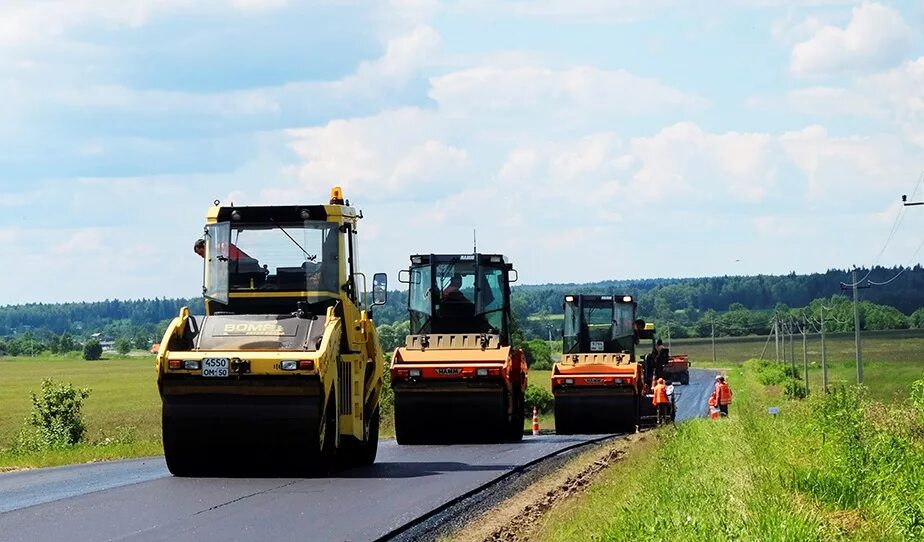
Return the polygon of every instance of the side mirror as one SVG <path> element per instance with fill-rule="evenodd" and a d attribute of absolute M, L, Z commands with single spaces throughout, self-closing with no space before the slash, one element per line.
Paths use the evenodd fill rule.
<path fill-rule="evenodd" d="M 385 304 L 387 299 L 387 274 L 383 273 L 377 273 L 373 275 L 372 296 L 373 300 L 372 304 L 373 306 Z"/>
<path fill-rule="evenodd" d="M 516 269 L 511 268 L 508 272 L 508 282 L 513 283 L 517 282 L 518 278 L 518 273 Z"/>
<path fill-rule="evenodd" d="M 398 272 L 398 282 L 405 284 L 410 284 L 410 271 L 406 269 L 403 269 Z"/>

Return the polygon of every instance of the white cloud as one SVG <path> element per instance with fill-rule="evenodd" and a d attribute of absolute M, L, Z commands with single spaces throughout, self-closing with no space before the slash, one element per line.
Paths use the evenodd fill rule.
<path fill-rule="evenodd" d="M 414 27 L 410 32 L 391 38 L 386 44 L 384 54 L 378 59 L 361 63 L 354 76 L 346 79 L 342 85 L 347 87 L 356 86 L 366 87 L 370 91 L 374 91 L 377 85 L 386 84 L 405 81 L 421 69 L 435 62 L 442 44 L 441 37 L 432 27 L 425 25 Z"/>
<path fill-rule="evenodd" d="M 145 25 L 155 18 L 176 14 L 218 13 L 229 8 L 248 12 L 283 8 L 287 4 L 287 0 L 6 0 L 0 15 L 0 46 L 22 44 L 42 44 L 52 39 L 60 39 L 72 30 L 86 26 L 100 26 L 108 28 L 137 28 Z"/>
<path fill-rule="evenodd" d="M 807 197 L 820 203 L 849 200 L 860 201 L 869 198 L 880 198 L 885 190 L 894 190 L 897 198 L 898 191 L 905 187 L 911 175 L 919 169 L 924 153 L 906 148 L 898 137 L 887 135 L 840 137 L 831 137 L 823 126 L 813 125 L 798 131 L 784 133 L 779 138 L 785 157 L 805 175 Z"/>
<path fill-rule="evenodd" d="M 751 97 L 746 102 L 749 108 L 764 110 L 794 112 L 804 115 L 822 117 L 858 117 L 884 120 L 888 118 L 888 109 L 871 98 L 855 89 L 819 86 L 793 90 L 780 97 Z"/>
<path fill-rule="evenodd" d="M 340 184 L 346 189 L 374 194 L 378 192 L 392 193 L 410 185 L 433 183 L 435 178 L 443 178 L 465 168 L 468 163 L 468 153 L 441 140 L 443 132 L 434 112 L 413 108 L 405 108 L 365 118 L 334 121 L 323 126 L 288 131 L 293 140 L 291 146 L 303 162 L 298 169 L 298 179 L 312 187 Z"/>
<path fill-rule="evenodd" d="M 879 3 L 865 3 L 854 8 L 849 22 L 845 28 L 829 25 L 818 28 L 812 37 L 796 45 L 792 52 L 790 68 L 795 75 L 813 76 L 852 72 L 863 72 L 894 66 L 906 56 L 915 38 L 913 33 L 899 13 Z"/>
<path fill-rule="evenodd" d="M 764 134 L 747 134 L 732 132 L 721 134 L 712 134 L 691 123 L 680 123 L 668 127 L 652 137 L 634 139 L 629 145 L 641 166 L 634 175 L 634 191 L 649 198 L 689 198 L 693 200 L 707 199 L 729 195 L 739 200 L 754 201 L 763 199 L 767 194 L 767 188 L 774 184 L 774 170 L 770 154 L 771 136 Z"/>
<path fill-rule="evenodd" d="M 558 70 L 530 66 L 518 67 L 478 66 L 460 70 L 431 79 L 432 87 L 429 94 L 445 110 L 501 112 L 506 115 L 516 111 L 542 109 L 546 111 L 556 111 L 586 114 L 604 113 L 638 115 L 668 109 L 685 109 L 702 107 L 706 103 L 702 98 L 673 88 L 653 79 L 641 77 L 624 70 L 602 70 L 596 67 L 582 66 Z"/>
<path fill-rule="evenodd" d="M 676 10 L 689 8 L 693 5 L 698 10 L 705 8 L 705 4 L 692 4 L 687 0 L 459 0 L 451 5 L 451 10 L 459 12 L 473 12 L 492 17 L 502 14 L 522 17 L 547 18 L 560 22 L 576 22 L 597 24 L 628 23 L 658 15 L 668 10 Z M 754 8 L 776 8 L 832 5 L 857 3 L 857 0 L 714 0 L 708 4 L 722 10 L 731 7 Z"/>
<path fill-rule="evenodd" d="M 857 92 L 861 93 L 870 101 L 887 111 L 893 121 L 905 135 L 919 146 L 924 148 L 924 92 L 924 55 L 916 60 L 908 62 L 899 68 L 858 80 L 856 86 Z"/>

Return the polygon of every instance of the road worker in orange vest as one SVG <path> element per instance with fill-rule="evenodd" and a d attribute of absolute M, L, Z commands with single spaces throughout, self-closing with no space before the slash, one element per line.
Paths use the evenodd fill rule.
<path fill-rule="evenodd" d="M 728 407 L 732 401 L 732 392 L 729 386 L 725 381 L 725 377 L 721 375 L 716 375 L 716 382 L 713 394 L 715 398 L 715 402 L 719 409 L 722 416 L 728 416 Z"/>
<path fill-rule="evenodd" d="M 670 401 L 667 392 L 667 388 L 663 378 L 658 378 L 653 389 L 653 397 L 652 401 L 657 411 L 657 422 L 659 425 L 669 420 L 670 416 L 669 410 L 670 408 Z"/>

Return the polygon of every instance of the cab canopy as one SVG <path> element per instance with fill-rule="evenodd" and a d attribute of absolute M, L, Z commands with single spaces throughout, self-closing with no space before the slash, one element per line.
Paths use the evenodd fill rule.
<path fill-rule="evenodd" d="M 509 277 L 513 267 L 502 255 L 481 254 L 415 255 L 411 257 L 411 264 L 402 281 L 409 284 L 408 304 L 411 334 L 489 333 L 500 335 L 500 344 L 509 345 L 510 322 L 509 283 L 517 279 Z"/>
<path fill-rule="evenodd" d="M 564 299 L 563 354 L 588 353 L 633 353 L 636 340 L 636 327 L 635 314 L 637 305 L 631 296 L 625 295 L 566 295 Z"/>
<path fill-rule="evenodd" d="M 297 300 L 312 304 L 335 304 L 345 292 L 351 299 L 358 300 L 354 283 L 356 213 L 352 208 L 342 205 L 292 205 L 286 206 L 214 207 L 209 210 L 204 235 L 205 242 L 203 292 L 208 305 L 212 310 L 240 313 L 273 313 L 294 311 Z"/>

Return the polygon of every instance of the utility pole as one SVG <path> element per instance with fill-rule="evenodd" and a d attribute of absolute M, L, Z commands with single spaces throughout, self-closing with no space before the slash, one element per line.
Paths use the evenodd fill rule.
<path fill-rule="evenodd" d="M 715 334 L 715 321 L 713 315 L 711 322 L 711 331 L 712 353 L 713 363 L 716 363 L 716 357 Z"/>
<path fill-rule="evenodd" d="M 803 321 L 801 330 L 802 336 L 803 361 L 805 390 L 807 396 L 809 392 L 809 379 L 807 359 L 807 319 L 804 313 L 803 315 Z"/>
<path fill-rule="evenodd" d="M 852 287 L 853 295 L 854 314 L 855 336 L 856 361 L 857 381 L 858 384 L 862 384 L 863 380 L 862 351 L 860 329 L 858 289 L 863 288 L 868 288 L 871 286 L 859 286 L 857 279 L 857 267 L 854 266 L 852 272 L 852 284 L 849 286 L 841 282 L 841 289 L 845 290 Z"/>
<path fill-rule="evenodd" d="M 781 346 L 780 351 L 783 352 L 783 365 L 786 365 L 786 338 L 787 330 L 786 328 L 787 324 L 780 319 L 780 332 L 784 335 L 780 339 L 780 344 Z"/>
<path fill-rule="evenodd" d="M 790 362 L 792 370 L 792 375 L 795 376 L 796 372 L 795 360 L 794 355 L 794 341 L 793 343 L 794 320 L 790 320 L 789 325 L 789 354 Z"/>
<path fill-rule="evenodd" d="M 669 325 L 666 327 L 667 335 L 668 349 L 672 348 L 671 347 L 671 336 L 670 329 Z"/>
<path fill-rule="evenodd" d="M 773 332 L 775 341 L 776 361 L 778 363 L 780 363 L 779 333 L 779 322 L 778 315 L 779 314 L 775 313 L 773 323 Z"/>
<path fill-rule="evenodd" d="M 826 363 L 825 333 L 825 316 L 824 312 L 825 308 L 822 304 L 821 309 L 821 354 L 822 376 L 822 384 L 823 392 L 827 394 L 828 388 L 828 379 Z"/>

